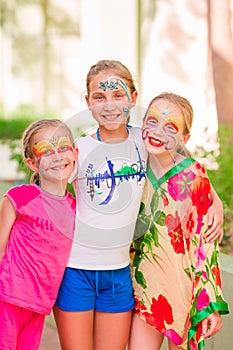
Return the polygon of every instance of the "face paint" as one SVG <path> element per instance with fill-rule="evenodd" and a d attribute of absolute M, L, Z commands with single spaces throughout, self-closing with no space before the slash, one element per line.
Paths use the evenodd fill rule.
<path fill-rule="evenodd" d="M 180 141 L 182 133 L 183 127 L 183 118 L 180 111 L 176 105 L 171 104 L 167 104 L 167 101 L 161 100 L 163 101 L 156 101 L 149 110 L 145 121 L 142 133 L 143 139 L 150 138 L 152 144 L 158 147 L 165 145 L 165 149 L 168 150 L 175 148 Z M 156 102 L 158 103 L 155 105 Z"/>
<path fill-rule="evenodd" d="M 111 80 L 109 84 L 108 81 L 104 81 L 106 82 L 100 82 L 99 84 L 99 88 L 103 89 L 105 91 L 108 89 L 113 90 L 117 90 L 117 88 L 118 90 L 117 85 L 119 83 L 112 81 Z"/>
<path fill-rule="evenodd" d="M 104 90 L 105 92 L 107 89 L 114 90 L 118 90 L 118 85 L 122 87 L 124 90 L 126 94 L 126 96 L 129 102 L 131 100 L 129 95 L 128 88 L 127 84 L 120 78 L 118 77 L 112 76 L 108 78 L 110 79 L 104 82 L 100 82 L 99 84 L 99 88 Z"/>
<path fill-rule="evenodd" d="M 131 102 L 131 99 L 129 93 L 127 84 L 120 78 L 116 76 L 111 76 L 107 81 L 99 83 L 99 88 L 104 90 L 105 91 L 108 89 L 112 90 L 116 90 L 120 89 L 117 87 L 120 86 L 125 92 L 125 94 L 129 102 Z M 124 117 L 127 118 L 129 117 L 130 113 L 130 107 L 123 107 Z"/>
<path fill-rule="evenodd" d="M 60 137 L 56 138 L 53 138 L 49 140 L 50 141 L 44 140 L 39 142 L 33 146 L 33 151 L 36 157 L 40 159 L 43 156 L 47 157 L 53 155 L 57 152 L 58 153 L 66 152 L 70 150 L 72 151 L 73 147 L 69 137 Z"/>

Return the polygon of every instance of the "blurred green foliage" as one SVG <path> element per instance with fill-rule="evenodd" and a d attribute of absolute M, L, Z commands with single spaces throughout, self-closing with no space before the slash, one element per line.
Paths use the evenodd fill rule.
<path fill-rule="evenodd" d="M 47 111 L 39 112 L 38 111 L 35 106 L 27 104 L 22 104 L 14 111 L 10 113 L 5 113 L 4 110 L 0 109 L 0 138 L 2 141 L 7 140 L 12 140 L 21 139 L 22 133 L 30 123 L 38 119 L 51 118 L 55 117 L 55 113 L 51 111 Z"/>
<path fill-rule="evenodd" d="M 218 166 L 218 170 L 207 170 L 210 180 L 212 184 L 216 190 L 219 196 L 226 206 L 233 205 L 233 182 L 232 178 L 233 172 L 233 130 L 231 126 L 227 125 L 220 125 L 218 134 L 219 138 L 219 146 L 220 144 L 219 154 L 216 159 Z"/>
<path fill-rule="evenodd" d="M 220 152 L 216 159 L 218 166 L 217 170 L 207 170 L 208 175 L 212 185 L 215 189 L 223 203 L 224 213 L 224 223 L 223 227 L 224 231 L 224 238 L 222 243 L 223 247 L 223 252 L 233 254 L 233 240 L 232 242 L 233 234 L 233 182 L 232 178 L 233 174 L 233 130 L 232 126 L 228 125 L 220 125 L 218 133 Z"/>
<path fill-rule="evenodd" d="M 27 126 L 33 122 L 40 119 L 49 118 L 54 118 L 55 114 L 54 112 L 48 110 L 48 111 L 39 112 L 37 108 L 33 105 L 29 104 L 22 104 L 16 109 L 12 113 L 7 113 L 2 109 L 0 109 L 0 138 L 1 142 L 7 144 L 11 151 L 11 155 L 10 159 L 14 160 L 18 163 L 17 171 L 25 173 L 25 181 L 27 182 L 31 176 L 31 172 L 26 166 L 23 160 L 21 146 L 20 141 L 23 133 Z"/>

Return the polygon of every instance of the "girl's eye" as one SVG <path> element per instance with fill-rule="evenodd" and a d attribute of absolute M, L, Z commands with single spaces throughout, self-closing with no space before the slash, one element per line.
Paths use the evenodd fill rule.
<path fill-rule="evenodd" d="M 44 150 L 42 153 L 43 156 L 49 156 L 53 154 L 54 154 L 54 150 L 50 149 L 46 149 L 48 150 Z"/>
<path fill-rule="evenodd" d="M 125 96 L 125 95 L 121 93 L 117 93 L 119 94 L 116 94 L 116 98 L 124 98 Z"/>
<path fill-rule="evenodd" d="M 175 134 L 178 132 L 178 129 L 176 125 L 172 123 L 169 123 L 165 125 L 165 128 L 167 131 L 168 132 Z"/>
<path fill-rule="evenodd" d="M 99 100 L 103 100 L 103 96 L 98 95 L 94 97 L 94 99 Z"/>
<path fill-rule="evenodd" d="M 147 125 L 155 127 L 153 126 L 156 126 L 158 124 L 158 120 L 156 118 L 152 117 L 148 117 L 146 121 Z"/>
<path fill-rule="evenodd" d="M 65 152 L 70 151 L 68 150 L 72 150 L 72 146 L 68 145 L 65 145 L 58 148 L 58 153 Z"/>

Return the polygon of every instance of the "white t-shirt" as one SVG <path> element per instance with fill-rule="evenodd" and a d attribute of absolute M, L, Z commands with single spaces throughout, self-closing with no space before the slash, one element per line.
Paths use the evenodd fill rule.
<path fill-rule="evenodd" d="M 78 165 L 77 175 L 73 181 L 76 193 L 77 204 L 76 219 L 76 226 L 73 244 L 68 264 L 69 267 L 93 270 L 101 270 L 116 269 L 124 267 L 129 264 L 129 248 L 132 240 L 146 175 L 146 168 L 147 154 L 144 147 L 140 128 L 130 128 L 128 137 L 125 141 L 115 144 L 106 143 L 96 140 L 89 136 L 78 139 L 75 143 L 79 150 Z"/>

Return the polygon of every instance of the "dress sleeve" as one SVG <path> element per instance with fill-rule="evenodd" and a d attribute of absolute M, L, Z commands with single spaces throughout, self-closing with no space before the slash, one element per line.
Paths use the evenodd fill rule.
<path fill-rule="evenodd" d="M 219 248 L 217 239 L 213 244 L 205 242 L 204 234 L 208 227 L 207 222 L 207 217 L 208 211 L 211 201 L 211 186 L 205 170 L 198 162 L 193 165 L 193 171 L 196 175 L 192 183 L 190 194 L 190 209 L 187 216 L 186 228 L 190 235 L 186 235 L 187 247 L 191 261 L 191 267 L 192 271 L 190 271 L 193 287 L 192 304 L 191 302 L 190 317 L 191 323 L 189 331 L 189 341 L 200 344 L 205 341 L 201 337 L 201 326 L 200 322 L 216 310 L 221 314 L 225 314 L 229 313 L 227 304 L 223 299 L 220 273 L 219 256 Z M 193 220 L 193 225 L 190 224 L 191 220 Z M 190 228 L 194 228 L 193 232 Z"/>

